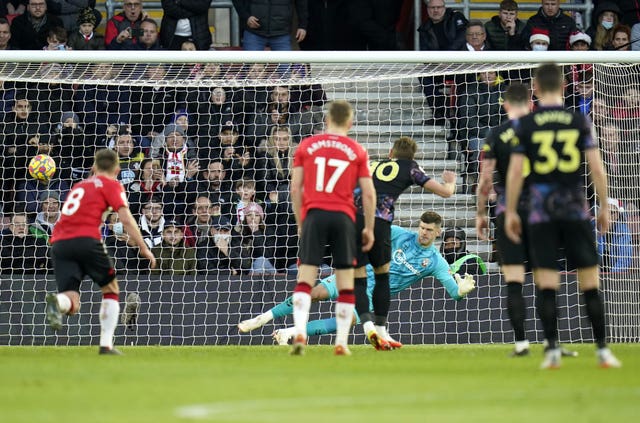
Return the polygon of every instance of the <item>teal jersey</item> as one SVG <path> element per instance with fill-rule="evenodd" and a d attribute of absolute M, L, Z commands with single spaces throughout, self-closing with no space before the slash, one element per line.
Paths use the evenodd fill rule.
<path fill-rule="evenodd" d="M 391 227 L 392 257 L 390 265 L 389 280 L 391 294 L 395 295 L 427 277 L 432 276 L 442 284 L 453 299 L 459 300 L 463 297 L 458 295 L 458 287 L 449 269 L 449 265 L 434 245 L 427 247 L 422 246 L 418 241 L 418 234 L 395 225 Z M 338 294 L 335 285 L 335 276 L 333 275 L 321 281 L 329 291 L 331 299 L 336 299 Z M 373 268 L 367 264 L 367 293 L 371 300 L 375 280 Z"/>

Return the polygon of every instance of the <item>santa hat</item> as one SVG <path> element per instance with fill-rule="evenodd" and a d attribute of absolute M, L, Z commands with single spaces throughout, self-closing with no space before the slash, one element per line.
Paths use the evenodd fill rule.
<path fill-rule="evenodd" d="M 530 44 L 534 42 L 535 41 L 543 41 L 547 43 L 547 44 L 551 44 L 550 43 L 549 31 L 545 29 L 533 28 L 529 41 Z"/>
<path fill-rule="evenodd" d="M 624 212 L 624 208 L 621 203 L 619 199 L 609 197 L 607 200 L 607 202 L 610 206 L 610 208 L 615 210 L 619 212 Z"/>
<path fill-rule="evenodd" d="M 592 41 L 591 37 L 589 35 L 579 31 L 575 31 L 573 32 L 572 32 L 569 38 L 569 45 L 571 46 L 575 43 L 579 41 L 583 41 L 584 42 L 588 45 L 590 46 Z"/>

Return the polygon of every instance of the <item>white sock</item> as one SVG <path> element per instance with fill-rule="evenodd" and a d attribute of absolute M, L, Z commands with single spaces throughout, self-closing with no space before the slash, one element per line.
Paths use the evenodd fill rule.
<path fill-rule="evenodd" d="M 376 331 L 376 329 L 373 322 L 372 321 L 368 321 L 363 323 L 363 330 L 365 334 L 365 335 L 372 331 Z"/>
<path fill-rule="evenodd" d="M 287 339 L 291 339 L 295 334 L 295 327 L 290 327 L 288 328 L 280 329 L 280 332 L 286 335 Z"/>
<path fill-rule="evenodd" d="M 72 302 L 71 304 L 71 300 L 67 295 L 59 293 L 56 296 L 58 304 L 59 311 L 63 314 L 67 314 L 71 308 Z"/>
<path fill-rule="evenodd" d="M 293 314 L 295 331 L 296 335 L 301 333 L 306 339 L 307 333 L 306 328 L 308 321 L 309 317 L 309 313 L 311 302 L 311 297 L 309 294 L 302 292 L 294 292 L 293 297 Z"/>
<path fill-rule="evenodd" d="M 336 316 L 336 338 L 335 345 L 348 346 L 348 336 L 350 331 L 355 305 L 351 303 L 337 302 L 335 310 Z"/>
<path fill-rule="evenodd" d="M 103 347 L 113 348 L 113 338 L 118 319 L 118 316 L 120 308 L 119 302 L 115 300 L 107 298 L 103 298 L 100 311 L 100 323 L 101 327 L 100 340 L 100 346 Z"/>
<path fill-rule="evenodd" d="M 515 344 L 515 350 L 516 352 L 520 352 L 524 350 L 529 348 L 529 341 L 527 340 L 523 340 L 525 341 L 516 341 Z"/>
<path fill-rule="evenodd" d="M 274 319 L 273 312 L 270 310 L 258 316 L 258 319 L 262 322 L 266 323 Z"/>

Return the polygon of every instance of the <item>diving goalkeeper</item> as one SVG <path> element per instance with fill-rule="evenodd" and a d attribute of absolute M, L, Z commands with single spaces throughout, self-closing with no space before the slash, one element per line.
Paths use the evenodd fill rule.
<path fill-rule="evenodd" d="M 451 275 L 448 264 L 433 244 L 441 232 L 442 219 L 440 215 L 431 211 L 422 213 L 417 233 L 392 225 L 391 242 L 392 257 L 390 269 L 390 293 L 396 294 L 429 276 L 433 276 L 442 284 L 453 299 L 460 300 L 475 288 L 475 281 L 469 274 L 462 277 L 457 274 Z M 254 318 L 242 321 L 238 326 L 240 332 L 248 332 L 263 326 L 272 320 L 292 313 L 293 309 L 291 296 L 281 303 Z M 312 301 L 319 301 L 337 298 L 338 294 L 334 275 L 321 280 L 312 290 Z M 310 336 L 334 333 L 336 329 L 335 318 L 308 322 L 307 332 Z M 292 330 L 282 329 L 274 332 L 274 339 L 280 344 L 286 344 L 293 334 Z M 393 348 L 400 348 L 402 344 L 392 339 L 384 326 L 376 326 L 377 333 L 390 343 Z M 372 267 L 367 265 L 367 291 L 372 308 L 371 300 L 375 279 Z"/>

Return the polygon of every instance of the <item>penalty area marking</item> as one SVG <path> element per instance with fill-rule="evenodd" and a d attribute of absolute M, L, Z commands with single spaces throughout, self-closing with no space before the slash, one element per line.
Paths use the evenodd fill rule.
<path fill-rule="evenodd" d="M 281 419 L 283 410 L 295 410 L 294 404 L 301 404 L 300 410 L 309 410 L 316 406 L 327 406 L 329 403 L 332 408 L 379 404 L 379 399 L 372 396 L 355 397 L 351 396 L 331 397 L 313 396 L 309 397 L 263 399 L 259 400 L 241 400 L 189 405 L 176 408 L 174 415 L 180 418 L 194 420 L 207 420 L 222 416 L 228 420 L 240 420 L 260 413 L 262 421 L 266 421 L 265 414 L 275 413 L 274 418 Z M 436 399 L 435 395 L 426 394 L 414 394 L 391 397 L 385 395 L 385 402 L 387 406 L 419 402 L 432 401 Z"/>

